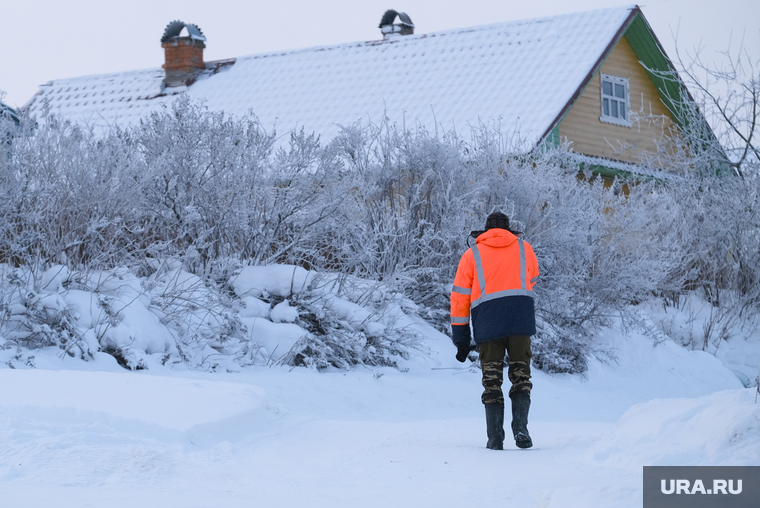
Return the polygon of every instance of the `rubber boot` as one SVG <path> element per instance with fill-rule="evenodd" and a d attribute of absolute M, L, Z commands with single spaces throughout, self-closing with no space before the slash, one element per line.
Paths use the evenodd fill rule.
<path fill-rule="evenodd" d="M 531 448 L 533 444 L 527 429 L 529 408 L 530 408 L 530 393 L 518 393 L 513 396 L 512 401 L 512 421 L 511 425 L 516 446 L 520 448 Z"/>
<path fill-rule="evenodd" d="M 488 449 L 497 450 L 503 450 L 503 445 L 505 434 L 503 426 L 504 424 L 504 404 L 494 403 L 485 404 L 488 441 L 486 445 Z"/>

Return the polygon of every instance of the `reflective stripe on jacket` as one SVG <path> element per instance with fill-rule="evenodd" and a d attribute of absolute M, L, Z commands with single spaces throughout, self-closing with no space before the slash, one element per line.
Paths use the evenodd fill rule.
<path fill-rule="evenodd" d="M 539 274 L 538 263 L 531 245 L 503 229 L 493 228 L 478 236 L 475 245 L 462 256 L 457 271 L 451 295 L 451 322 L 455 343 L 469 340 L 469 325 L 471 317 L 475 342 L 480 343 L 512 335 L 535 335 L 535 316 L 532 290 Z"/>

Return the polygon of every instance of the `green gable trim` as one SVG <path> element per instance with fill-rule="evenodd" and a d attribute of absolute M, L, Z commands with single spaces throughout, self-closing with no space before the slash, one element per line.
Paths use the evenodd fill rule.
<path fill-rule="evenodd" d="M 551 131 L 547 137 L 545 142 L 547 146 L 558 148 L 560 147 L 561 143 L 559 131 L 559 124 L 557 124 Z"/>
<path fill-rule="evenodd" d="M 597 164 L 581 162 L 579 165 L 579 173 L 589 170 L 593 175 L 610 180 L 619 179 L 625 182 L 655 182 L 661 184 L 667 183 L 667 180 L 649 175 L 638 174 L 634 171 L 630 171 L 612 168 L 601 164 Z"/>
<path fill-rule="evenodd" d="M 685 119 L 678 117 L 678 107 L 674 102 L 685 103 L 691 101 L 688 92 L 682 84 L 671 79 L 664 79 L 663 76 L 675 72 L 674 68 L 655 37 L 648 24 L 641 14 L 637 14 L 632 21 L 624 35 L 640 62 L 644 64 L 646 73 L 656 88 L 663 102 L 673 115 L 673 120 L 683 129 L 689 127 L 684 123 Z M 653 74 L 652 70 L 658 72 Z"/>
<path fill-rule="evenodd" d="M 612 168 L 602 165 L 595 164 L 579 163 L 579 172 L 583 172 L 587 170 L 591 171 L 594 175 L 609 179 L 613 179 L 618 178 L 624 180 L 629 180 L 635 176 L 633 172 Z"/>
<path fill-rule="evenodd" d="M 705 138 L 702 142 L 707 146 L 718 142 L 705 118 L 700 113 L 697 119 L 688 115 L 683 115 L 683 105 L 693 103 L 693 99 L 685 86 L 677 75 L 675 68 L 662 47 L 645 18 L 639 11 L 631 22 L 624 34 L 625 38 L 630 45 L 636 56 L 643 65 L 646 73 L 656 88 L 661 99 L 671 113 L 672 119 L 683 132 L 699 132 L 704 133 Z M 698 121 L 698 125 L 691 124 Z"/>
<path fill-rule="evenodd" d="M 578 167 L 579 173 L 584 173 L 585 171 L 589 171 L 595 176 L 610 180 L 618 179 L 626 182 L 637 181 L 646 181 L 653 178 L 642 175 L 639 175 L 632 171 L 625 170 L 604 165 L 602 162 L 598 164 L 590 162 L 579 162 Z"/>

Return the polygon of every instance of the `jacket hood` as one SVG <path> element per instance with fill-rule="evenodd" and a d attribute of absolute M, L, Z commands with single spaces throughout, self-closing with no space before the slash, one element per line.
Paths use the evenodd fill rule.
<path fill-rule="evenodd" d="M 504 229 L 498 228 L 491 228 L 477 237 L 476 242 L 478 244 L 483 244 L 492 247 L 506 247 L 517 241 L 517 236 Z"/>

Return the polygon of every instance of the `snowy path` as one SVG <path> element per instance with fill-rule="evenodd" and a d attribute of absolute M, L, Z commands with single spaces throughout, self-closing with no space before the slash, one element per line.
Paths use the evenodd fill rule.
<path fill-rule="evenodd" d="M 92 366 L 104 371 L 0 370 L 0 498 L 10 506 L 103 507 L 154 507 L 426 506 L 453 507 L 485 502 L 519 506 L 560 507 L 588 506 L 641 507 L 641 466 L 646 465 L 757 465 L 760 461 L 760 412 L 753 402 L 753 390 L 746 390 L 710 356 L 662 347 L 663 360 L 684 362 L 683 372 L 674 367 L 652 375 L 651 350 L 649 368 L 640 360 L 638 343 L 631 341 L 616 367 L 592 363 L 587 379 L 536 373 L 531 427 L 536 449 L 495 452 L 484 449 L 485 429 L 478 373 L 472 370 L 416 368 L 405 374 L 391 369 L 322 373 L 304 369 L 257 369 L 237 374 L 205 374 L 194 372 L 129 373 L 101 359 Z M 656 396 L 685 398 L 647 402 Z"/>
<path fill-rule="evenodd" d="M 44 505 L 52 499 L 66 500 L 61 506 L 219 506 L 249 506 L 253 499 L 261 506 L 300 506 L 306 501 L 313 506 L 455 506 L 475 500 L 501 499 L 531 506 L 597 478 L 620 474 L 577 460 L 611 423 L 536 422 L 532 427 L 539 448 L 523 452 L 514 448 L 499 454 L 484 449 L 484 425 L 477 397 L 477 375 L 465 372 L 468 384 L 459 389 L 475 392 L 473 399 L 434 409 L 432 401 L 444 402 L 453 377 L 450 373 L 421 377 L 390 372 L 377 380 L 371 373 L 329 374 L 304 373 L 270 375 L 273 390 L 292 388 L 301 381 L 309 384 L 303 399 L 322 391 L 315 404 L 302 404 L 303 413 L 292 412 L 291 408 L 261 403 L 263 390 L 251 389 L 244 384 L 210 380 L 196 381 L 144 375 L 120 392 L 123 398 L 136 404 L 132 409 L 139 418 L 125 418 L 106 403 L 107 412 L 90 410 L 91 400 L 79 403 L 80 408 L 31 406 L 3 407 L 2 497 L 18 506 Z M 0 371 L 1 378 L 63 378 L 66 390 L 74 389 L 78 379 L 80 392 L 100 391 L 124 374 L 28 371 Z M 186 389 L 200 407 L 177 418 L 178 407 L 143 406 L 162 392 L 169 396 Z M 204 406 L 222 407 L 227 396 L 227 408 L 240 407 L 241 413 L 212 423 L 201 423 L 183 431 L 179 429 L 184 419 L 203 421 Z M 614 486 L 635 497 L 639 476 L 625 473 L 624 487 Z M 451 417 L 470 405 L 472 418 Z M 347 385 L 354 388 L 346 393 L 332 391 Z M 339 419 L 326 419 L 329 414 L 339 415 Z M 457 385 L 463 385 L 461 376 L 455 378 Z M 145 420 L 164 420 L 161 424 Z"/>

